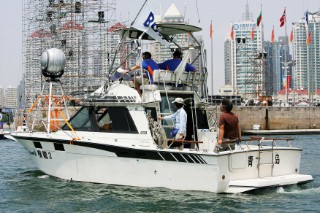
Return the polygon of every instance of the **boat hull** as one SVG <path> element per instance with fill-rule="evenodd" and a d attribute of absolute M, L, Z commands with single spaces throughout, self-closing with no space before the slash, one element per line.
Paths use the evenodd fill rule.
<path fill-rule="evenodd" d="M 79 141 L 55 140 L 48 138 L 21 137 L 17 135 L 13 135 L 29 152 L 31 157 L 39 169 L 49 175 L 68 180 L 145 187 L 162 187 L 180 190 L 191 190 L 208 191 L 218 193 L 238 193 L 262 188 L 295 184 L 312 180 L 311 175 L 300 175 L 299 170 L 301 150 L 296 148 L 281 148 L 272 150 L 268 148 L 256 150 L 245 146 L 240 150 L 217 153 L 205 153 L 191 150 L 165 149 L 147 149 L 128 147 L 123 147 L 86 141 Z"/>

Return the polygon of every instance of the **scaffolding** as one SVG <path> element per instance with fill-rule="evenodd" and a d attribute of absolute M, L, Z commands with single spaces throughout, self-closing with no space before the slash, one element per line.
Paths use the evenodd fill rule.
<path fill-rule="evenodd" d="M 40 68 L 40 56 L 46 49 L 54 47 L 60 49 L 65 53 L 67 61 L 63 78 L 61 79 L 63 88 L 67 95 L 75 92 L 87 90 L 90 88 L 101 86 L 105 81 L 108 62 L 107 50 L 109 43 L 107 29 L 115 23 L 116 0 L 23 0 L 23 65 L 25 73 L 24 83 L 25 87 L 25 106 L 28 107 L 36 100 L 36 96 L 41 90 L 44 79 L 42 78 Z"/>
<path fill-rule="evenodd" d="M 237 48 L 236 54 L 237 66 L 237 79 L 242 79 L 237 82 L 237 86 L 238 94 L 241 94 L 244 99 L 249 100 L 258 100 L 260 96 L 265 96 L 267 93 L 267 85 L 269 78 L 266 73 L 266 65 L 267 67 L 266 58 L 266 53 L 254 51 L 252 49 L 252 44 L 245 41 L 248 39 L 242 38 L 236 38 L 239 40 L 236 44 Z"/>

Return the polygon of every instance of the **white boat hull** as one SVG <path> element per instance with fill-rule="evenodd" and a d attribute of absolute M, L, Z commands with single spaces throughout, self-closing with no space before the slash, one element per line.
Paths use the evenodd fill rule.
<path fill-rule="evenodd" d="M 162 187 L 180 190 L 191 190 L 208 191 L 218 193 L 238 193 L 262 188 L 295 184 L 312 180 L 312 175 L 299 175 L 300 156 L 301 150 L 296 148 L 279 148 L 272 151 L 268 148 L 257 150 L 244 146 L 239 150 L 210 154 L 193 150 L 163 149 L 127 147 L 84 141 L 75 141 L 72 145 L 66 140 L 53 140 L 49 137 L 42 139 L 22 133 L 23 137 L 18 133 L 13 135 L 29 152 L 37 166 L 40 170 L 49 175 L 68 180 L 146 187 Z M 61 147 L 55 147 L 54 143 L 59 143 Z M 258 161 L 260 151 L 260 162 Z M 64 150 L 60 150 L 62 145 Z"/>

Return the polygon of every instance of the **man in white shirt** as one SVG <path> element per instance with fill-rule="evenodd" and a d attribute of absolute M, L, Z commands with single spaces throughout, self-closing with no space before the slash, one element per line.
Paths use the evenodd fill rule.
<path fill-rule="evenodd" d="M 177 98 L 171 103 L 174 103 L 177 110 L 176 112 L 171 115 L 163 117 L 160 116 L 159 119 L 162 120 L 175 120 L 175 126 L 171 132 L 170 134 L 173 138 L 174 136 L 176 140 L 182 140 L 185 138 L 186 134 L 187 116 L 187 114 L 183 107 L 184 105 L 184 100 L 181 98 Z"/>

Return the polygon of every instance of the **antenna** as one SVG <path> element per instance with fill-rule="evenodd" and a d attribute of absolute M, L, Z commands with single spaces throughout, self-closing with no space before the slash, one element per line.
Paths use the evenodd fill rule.
<path fill-rule="evenodd" d="M 200 19 L 198 7 L 198 0 L 196 0 L 196 6 L 198 18 L 198 23 L 200 23 Z"/>
<path fill-rule="evenodd" d="M 185 18 L 186 20 L 186 14 L 187 2 L 185 1 L 184 15 L 184 21 L 186 24 Z"/>

